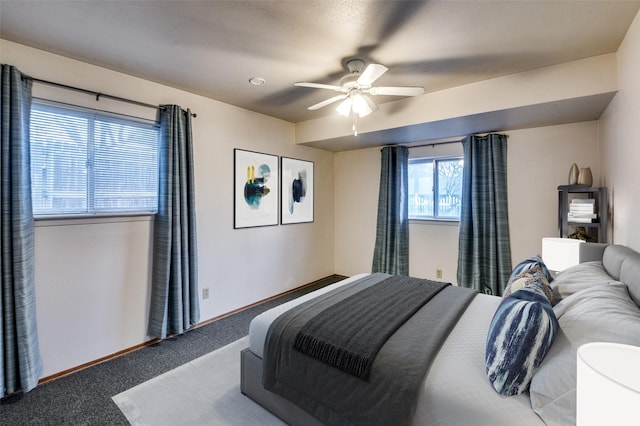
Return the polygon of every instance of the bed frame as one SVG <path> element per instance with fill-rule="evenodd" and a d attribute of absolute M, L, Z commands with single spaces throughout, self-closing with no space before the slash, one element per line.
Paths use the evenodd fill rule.
<path fill-rule="evenodd" d="M 263 360 L 247 348 L 241 352 L 241 392 L 285 422 L 291 425 L 303 425 L 320 426 L 321 422 L 296 405 L 280 396 L 265 389 L 262 384 Z M 619 280 L 627 284 L 631 298 L 640 307 L 640 254 L 626 247 L 612 245 L 605 248 L 602 260 L 608 274 L 615 280 Z"/>
<path fill-rule="evenodd" d="M 241 351 L 241 392 L 259 404 L 264 407 L 269 407 L 269 411 L 287 423 L 291 425 L 322 426 L 322 423 L 297 406 L 278 395 L 264 389 L 261 379 L 262 375 L 262 359 L 255 355 L 248 348 Z"/>

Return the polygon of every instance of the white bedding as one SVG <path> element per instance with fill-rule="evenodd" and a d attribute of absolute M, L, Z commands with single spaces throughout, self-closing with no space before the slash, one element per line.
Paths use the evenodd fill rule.
<path fill-rule="evenodd" d="M 493 426 L 498 425 L 544 425 L 544 423 L 532 410 L 528 392 L 515 396 L 503 396 L 494 391 L 485 373 L 485 356 L 486 338 L 490 323 L 501 298 L 478 293 L 450 334 L 433 363 L 421 391 L 414 424 L 434 426 L 455 425 Z"/>
<path fill-rule="evenodd" d="M 544 425 L 541 419 L 532 411 L 528 393 L 507 397 L 499 395 L 494 391 L 485 374 L 485 351 L 486 337 L 492 317 L 501 299 L 498 297 L 478 294 L 471 303 L 447 339 L 433 363 L 421 391 L 414 424 L 434 426 L 445 425 L 493 425 Z M 270 324 L 282 313 L 294 306 L 328 291 L 358 279 L 369 274 L 360 274 L 303 296 L 274 308 L 259 315 L 250 323 L 249 349 L 262 359 L 265 338 Z"/>

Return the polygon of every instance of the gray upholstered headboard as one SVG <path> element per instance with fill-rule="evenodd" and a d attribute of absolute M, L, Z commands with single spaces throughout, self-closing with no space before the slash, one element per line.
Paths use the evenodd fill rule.
<path fill-rule="evenodd" d="M 619 245 L 610 245 L 605 248 L 602 261 L 604 267 L 608 274 L 617 280 L 621 281 L 627 285 L 629 290 L 630 295 L 636 304 L 640 306 L 640 253 L 637 252 L 625 246 Z"/>

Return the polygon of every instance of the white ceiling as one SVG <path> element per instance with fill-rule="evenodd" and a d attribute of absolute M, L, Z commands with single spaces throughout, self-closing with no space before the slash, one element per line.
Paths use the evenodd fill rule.
<path fill-rule="evenodd" d="M 248 0 L 76 1 L 0 0 L 0 37 L 9 40 L 164 84 L 292 122 L 299 122 L 335 113 L 331 107 L 309 112 L 306 107 L 332 96 L 334 92 L 292 86 L 294 82 L 303 81 L 336 84 L 346 72 L 344 61 L 354 57 L 388 66 L 390 70 L 376 84 L 388 86 L 407 85 L 423 87 L 430 92 L 495 77 L 616 51 L 640 6 L 640 1 L 525 0 L 497 1 L 486 0 L 462 1 Z M 266 79 L 264 86 L 253 86 L 247 81 L 256 76 Z M 399 99 L 376 97 L 378 103 Z M 49 76 L 33 76 L 53 80 Z"/>

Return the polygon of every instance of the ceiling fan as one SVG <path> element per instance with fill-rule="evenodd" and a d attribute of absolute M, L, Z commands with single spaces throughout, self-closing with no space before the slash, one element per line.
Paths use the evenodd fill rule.
<path fill-rule="evenodd" d="M 338 113 L 347 117 L 352 116 L 364 117 L 377 110 L 377 106 L 369 95 L 410 96 L 416 96 L 424 94 L 424 89 L 420 87 L 375 87 L 371 85 L 389 69 L 382 64 L 369 64 L 363 71 L 364 61 L 357 59 L 352 59 L 345 63 L 350 73 L 340 80 L 340 85 L 333 85 L 302 82 L 294 83 L 295 86 L 326 89 L 342 93 L 308 107 L 309 110 L 316 110 L 342 100 L 337 109 Z"/>

